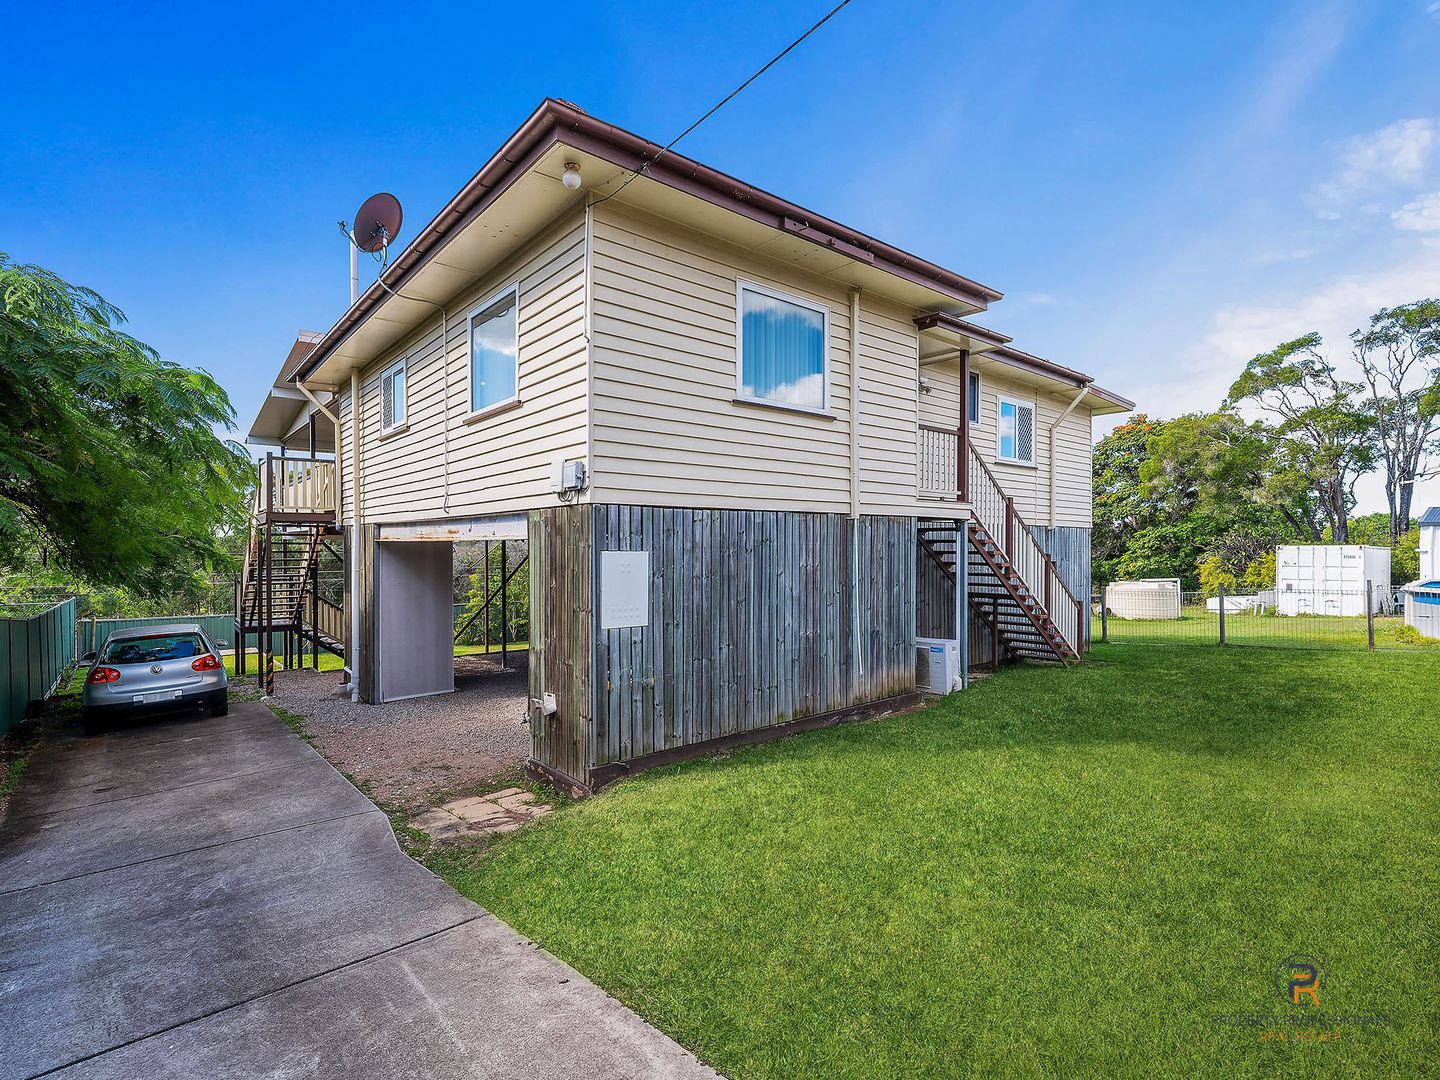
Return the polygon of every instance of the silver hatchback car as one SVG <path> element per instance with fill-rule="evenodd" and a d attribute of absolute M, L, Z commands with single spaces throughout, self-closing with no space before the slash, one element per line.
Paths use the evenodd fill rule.
<path fill-rule="evenodd" d="M 88 654 L 84 659 L 91 664 L 82 693 L 82 715 L 87 724 L 120 713 L 169 707 L 203 707 L 213 716 L 224 716 L 228 710 L 227 674 L 218 648 L 196 623 L 119 629 L 110 635 L 98 654 Z"/>

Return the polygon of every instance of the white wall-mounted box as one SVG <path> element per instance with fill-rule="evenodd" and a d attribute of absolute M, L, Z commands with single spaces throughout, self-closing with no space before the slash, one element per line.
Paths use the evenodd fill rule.
<path fill-rule="evenodd" d="M 600 556 L 600 617 L 602 629 L 617 629 L 647 626 L 650 583 L 650 556 L 649 552 L 617 551 L 601 551 Z"/>

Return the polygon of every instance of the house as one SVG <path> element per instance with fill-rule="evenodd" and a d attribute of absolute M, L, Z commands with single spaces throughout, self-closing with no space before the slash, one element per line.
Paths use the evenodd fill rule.
<path fill-rule="evenodd" d="M 379 702 L 452 689 L 451 545 L 458 540 L 526 540 L 531 568 L 531 769 L 573 792 L 589 791 L 631 770 L 904 702 L 916 692 L 916 635 L 961 638 L 975 664 L 1014 655 L 1067 662 L 1084 652 L 1088 621 L 1092 417 L 1132 407 L 1082 373 L 1014 348 L 1009 338 L 974 321 L 1001 293 L 607 124 L 562 101 L 546 100 L 290 371 L 289 383 L 335 425 L 335 458 L 312 467 L 332 471 L 346 551 L 349 660 L 357 697 Z"/>

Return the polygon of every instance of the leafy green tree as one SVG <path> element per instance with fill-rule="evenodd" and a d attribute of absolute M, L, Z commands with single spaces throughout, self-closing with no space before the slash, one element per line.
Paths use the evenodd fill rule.
<path fill-rule="evenodd" d="M 505 621 L 506 640 L 511 643 L 527 642 L 529 633 L 529 568 L 524 544 L 508 544 L 504 550 L 496 543 L 489 546 L 488 555 L 482 555 L 469 579 L 458 624 L 468 625 L 460 641 L 464 644 L 488 643 L 493 646 L 501 641 L 501 622 Z M 513 573 L 501 592 L 501 584 L 507 571 Z M 487 617 L 485 603 L 486 597 L 492 597 Z"/>
<path fill-rule="evenodd" d="M 1368 392 L 1368 403 L 1373 416 L 1389 506 L 1389 540 L 1391 544 L 1404 533 L 1409 523 L 1414 484 L 1426 456 L 1434 451 L 1440 438 L 1440 300 L 1429 299 L 1379 311 L 1371 317 L 1368 328 L 1352 332 L 1353 356 L 1363 374 Z"/>
<path fill-rule="evenodd" d="M 1214 519 L 1219 529 L 1246 528 L 1279 534 L 1285 531 L 1297 538 L 1319 539 L 1323 520 L 1309 476 L 1294 466 L 1277 434 L 1262 421 L 1247 422 L 1232 410 L 1223 409 L 1211 414 L 1188 414 L 1165 423 L 1148 448 L 1147 459 L 1140 471 L 1142 481 L 1158 496 Z"/>
<path fill-rule="evenodd" d="M 196 586 L 211 572 L 228 569 L 233 561 L 226 538 L 244 528 L 244 496 L 252 468 L 241 448 L 218 437 L 215 428 L 231 426 L 234 416 L 225 392 L 209 375 L 161 360 L 154 350 L 119 329 L 124 315 L 92 290 L 70 284 L 40 267 L 17 264 L 0 252 L 0 573 L 15 573 L 37 563 L 93 585 L 119 587 L 147 595 Z"/>
<path fill-rule="evenodd" d="M 1376 457 L 1375 421 L 1355 400 L 1364 388 L 1360 384 L 1342 380 L 1321 353 L 1321 335 L 1312 332 L 1253 358 L 1229 390 L 1225 405 L 1230 408 L 1247 402 L 1279 419 L 1273 428 L 1276 458 L 1286 471 L 1303 478 L 1314 492 L 1320 509 L 1338 542 L 1346 541 L 1349 512 L 1354 504 L 1353 487 L 1356 479 L 1371 469 Z"/>

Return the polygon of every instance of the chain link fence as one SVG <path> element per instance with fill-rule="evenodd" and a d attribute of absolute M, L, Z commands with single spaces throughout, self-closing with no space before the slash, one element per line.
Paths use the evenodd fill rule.
<path fill-rule="evenodd" d="M 1422 635 L 1406 623 L 1402 600 L 1387 583 L 1383 588 L 1373 585 L 1364 590 L 1318 589 L 1279 593 L 1271 589 L 1245 595 L 1183 591 L 1174 582 L 1138 582 L 1113 585 L 1092 597 L 1092 640 L 1105 643 L 1146 645 L 1215 646 L 1225 645 L 1307 649 L 1366 650 L 1440 650 L 1440 640 Z"/>

